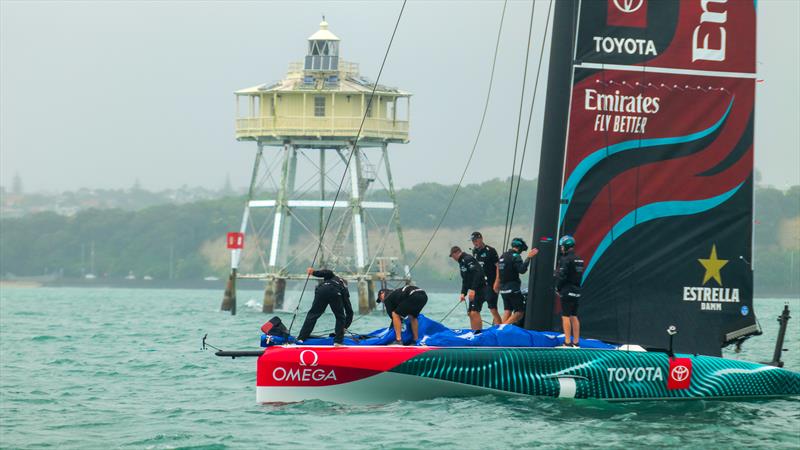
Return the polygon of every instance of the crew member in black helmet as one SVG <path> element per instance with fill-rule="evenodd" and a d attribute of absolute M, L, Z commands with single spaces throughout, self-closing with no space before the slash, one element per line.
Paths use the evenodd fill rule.
<path fill-rule="evenodd" d="M 531 258 L 538 254 L 538 249 L 534 248 L 527 253 L 527 257 L 523 260 L 521 254 L 529 248 L 523 239 L 518 237 L 511 240 L 511 248 L 500 256 L 497 266 L 497 273 L 493 291 L 502 294 L 504 309 L 503 324 L 517 324 L 525 314 L 525 298 L 521 291 L 521 285 L 520 274 L 527 272 Z"/>
<path fill-rule="evenodd" d="M 502 322 L 497 307 L 498 294 L 492 288 L 494 285 L 497 272 L 498 253 L 496 249 L 484 243 L 481 232 L 476 231 L 471 234 L 470 239 L 473 245 L 472 254 L 481 266 L 487 282 L 486 292 L 485 296 L 487 305 L 493 319 L 493 324 L 499 324 Z"/>
<path fill-rule="evenodd" d="M 572 236 L 566 235 L 559 240 L 560 255 L 558 261 L 558 266 L 555 274 L 556 290 L 560 297 L 562 308 L 562 323 L 565 339 L 564 345 L 568 347 L 579 347 L 580 325 L 577 315 L 579 300 L 581 296 L 580 289 L 584 268 L 584 261 L 574 253 L 575 240 Z"/>
<path fill-rule="evenodd" d="M 335 317 L 334 340 L 334 345 L 339 346 L 343 344 L 344 330 L 349 327 L 353 319 L 353 312 L 346 281 L 335 275 L 332 271 L 324 269 L 320 270 L 315 270 L 309 267 L 307 271 L 308 275 L 324 279 L 316 288 L 314 300 L 297 337 L 297 343 L 301 344 L 310 336 L 317 321 L 324 312 L 328 305 Z"/>
<path fill-rule="evenodd" d="M 470 320 L 471 330 L 482 330 L 482 319 L 480 313 L 482 305 L 485 300 L 486 282 L 484 273 L 477 261 L 471 256 L 464 252 L 457 246 L 453 246 L 450 251 L 450 257 L 458 263 L 462 282 L 460 301 L 469 300 L 468 304 L 467 313 Z"/>
<path fill-rule="evenodd" d="M 395 333 L 395 341 L 392 345 L 403 345 L 401 333 L 401 322 L 405 317 L 409 317 L 410 326 L 415 343 L 419 339 L 418 324 L 418 316 L 427 302 L 428 298 L 424 290 L 412 285 L 408 285 L 394 290 L 388 289 L 381 289 L 378 294 L 377 303 L 383 302 L 387 313 L 390 316 Z"/>

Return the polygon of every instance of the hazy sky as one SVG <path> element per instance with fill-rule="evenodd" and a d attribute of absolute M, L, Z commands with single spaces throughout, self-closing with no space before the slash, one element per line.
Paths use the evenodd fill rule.
<path fill-rule="evenodd" d="M 234 90 L 283 78 L 289 62 L 303 59 L 307 37 L 318 29 L 321 15 L 325 13 L 331 30 L 342 39 L 342 58 L 360 64 L 362 74 L 375 80 L 401 1 L 277 2 L 228 2 L 154 1 L 146 2 L 0 1 L 0 184 L 9 187 L 14 173 L 20 173 L 26 191 L 130 187 L 137 178 L 147 190 L 189 186 L 221 187 L 228 172 L 237 188 L 248 184 L 256 144 L 234 141 Z M 409 1 L 380 82 L 412 91 L 412 143 L 390 147 L 397 185 L 404 187 L 423 181 L 456 182 L 480 121 L 502 1 Z M 782 187 L 800 183 L 800 2 L 793 0 L 759 0 L 758 76 L 766 81 L 757 85 L 756 162 L 766 183 Z M 519 100 L 530 2 L 511 1 L 499 54 L 495 89 L 484 134 L 468 177 L 473 182 L 509 175 Z M 542 79 L 533 123 L 539 123 L 528 150 L 525 177 L 535 177 L 538 164 L 539 133 L 546 82 Z M 548 3 L 537 1 L 532 61 L 534 69 Z"/>

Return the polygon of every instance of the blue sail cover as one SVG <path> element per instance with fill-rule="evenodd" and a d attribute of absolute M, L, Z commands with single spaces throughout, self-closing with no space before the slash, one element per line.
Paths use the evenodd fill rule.
<path fill-rule="evenodd" d="M 408 344 L 444 347 L 556 347 L 563 344 L 563 334 L 552 332 L 543 332 L 528 330 L 512 325 L 497 325 L 476 334 L 473 330 L 465 329 L 450 329 L 438 322 L 421 315 L 418 319 L 420 340 L 414 342 L 408 319 L 404 321 L 402 333 L 403 342 Z M 350 335 L 345 337 L 343 344 L 353 346 L 378 346 L 387 345 L 393 342 L 395 337 L 391 327 L 376 330 L 364 335 Z M 600 341 L 592 339 L 581 339 L 579 347 L 598 349 L 616 349 L 616 346 Z M 265 347 L 287 343 L 286 339 L 279 337 L 261 334 L 261 346 Z M 304 341 L 304 345 L 333 345 L 333 336 L 322 338 L 310 338 Z M 290 337 L 288 342 L 294 343 L 295 337 Z"/>

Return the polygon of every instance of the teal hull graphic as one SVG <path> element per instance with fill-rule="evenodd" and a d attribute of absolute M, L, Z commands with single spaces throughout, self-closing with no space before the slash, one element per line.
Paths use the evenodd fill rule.
<path fill-rule="evenodd" d="M 611 350 L 518 348 L 436 348 L 418 355 L 391 369 L 391 372 L 433 379 L 522 395 L 614 400 L 752 398 L 790 396 L 800 395 L 800 373 L 756 363 L 707 356 L 675 355 L 689 360 L 690 372 L 672 367 L 666 353 Z M 682 388 L 675 388 L 677 378 L 684 383 Z"/>

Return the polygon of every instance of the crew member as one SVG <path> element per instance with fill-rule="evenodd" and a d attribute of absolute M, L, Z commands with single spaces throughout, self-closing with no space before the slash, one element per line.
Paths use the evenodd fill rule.
<path fill-rule="evenodd" d="M 482 267 L 487 283 L 485 298 L 486 298 L 486 303 L 493 319 L 493 324 L 499 324 L 502 322 L 497 307 L 498 294 L 492 288 L 494 285 L 497 272 L 498 254 L 496 249 L 484 243 L 481 232 L 476 231 L 471 234 L 470 238 L 473 244 L 472 255 Z"/>
<path fill-rule="evenodd" d="M 523 260 L 521 254 L 529 248 L 523 239 L 518 237 L 511 240 L 511 248 L 500 256 L 497 266 L 496 278 L 493 291 L 502 294 L 504 307 L 503 324 L 515 324 L 521 320 L 525 312 L 525 298 L 521 291 L 521 284 L 520 275 L 527 272 L 531 258 L 538 254 L 538 249 L 534 248 L 527 253 L 527 257 Z"/>
<path fill-rule="evenodd" d="M 343 346 L 344 330 L 349 327 L 353 319 L 353 312 L 346 281 L 337 276 L 329 269 L 315 270 L 309 267 L 307 271 L 308 275 L 324 279 L 316 288 L 313 302 L 297 338 L 297 343 L 301 344 L 310 336 L 317 321 L 324 312 L 328 305 L 335 317 L 334 340 L 334 346 Z"/>
<path fill-rule="evenodd" d="M 471 329 L 477 331 L 482 329 L 482 319 L 480 313 L 484 300 L 487 285 L 483 271 L 477 261 L 471 256 L 462 251 L 460 247 L 455 246 L 450 249 L 450 255 L 452 259 L 458 262 L 462 281 L 460 301 L 469 300 L 467 311 L 470 322 Z"/>
<path fill-rule="evenodd" d="M 555 288 L 561 299 L 562 311 L 562 323 L 565 339 L 564 345 L 568 347 L 579 347 L 580 329 L 580 324 L 577 316 L 579 300 L 581 296 L 580 289 L 584 268 L 584 261 L 574 253 L 575 239 L 571 236 L 565 234 L 559 241 L 560 254 L 555 275 Z"/>
<path fill-rule="evenodd" d="M 387 313 L 391 318 L 396 338 L 394 343 L 389 345 L 403 345 L 401 333 L 401 322 L 405 317 L 409 317 L 410 326 L 415 343 L 419 339 L 418 324 L 418 316 L 427 302 L 428 298 L 424 290 L 412 285 L 408 285 L 394 290 L 386 289 L 380 290 L 378 295 L 377 302 L 383 302 Z"/>

